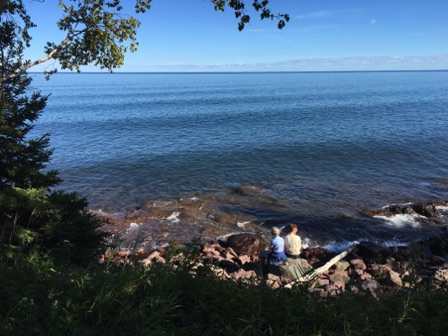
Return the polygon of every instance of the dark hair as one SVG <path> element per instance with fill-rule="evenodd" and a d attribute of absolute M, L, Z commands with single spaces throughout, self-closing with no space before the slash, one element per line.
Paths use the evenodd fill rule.
<path fill-rule="evenodd" d="M 292 232 L 294 228 L 295 229 L 299 229 L 298 228 L 296 224 L 290 224 L 286 227 L 288 227 L 288 232 Z"/>

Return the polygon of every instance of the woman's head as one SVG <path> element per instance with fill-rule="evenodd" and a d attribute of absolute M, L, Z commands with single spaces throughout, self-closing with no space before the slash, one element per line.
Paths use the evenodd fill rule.
<path fill-rule="evenodd" d="M 272 227 L 271 232 L 272 235 L 274 236 L 278 236 L 280 233 L 280 229 L 276 227 Z"/>

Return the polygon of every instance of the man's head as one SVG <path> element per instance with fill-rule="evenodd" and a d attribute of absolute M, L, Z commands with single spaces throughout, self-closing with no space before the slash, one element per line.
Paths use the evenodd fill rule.
<path fill-rule="evenodd" d="M 296 234 L 298 230 L 298 228 L 296 224 L 289 224 L 288 227 L 288 232 L 291 233 L 292 233 Z"/>

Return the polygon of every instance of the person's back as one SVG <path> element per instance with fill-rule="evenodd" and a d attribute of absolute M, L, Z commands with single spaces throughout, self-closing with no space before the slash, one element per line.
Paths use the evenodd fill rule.
<path fill-rule="evenodd" d="M 302 245 L 301 242 L 301 238 L 296 234 L 298 230 L 297 226 L 295 224 L 291 224 L 287 227 L 289 228 L 289 233 L 285 236 L 284 241 L 284 243 L 285 253 L 288 258 L 298 258 L 301 252 Z"/>
<path fill-rule="evenodd" d="M 273 235 L 273 237 L 270 244 L 268 261 L 269 259 L 269 264 L 274 265 L 275 265 L 287 259 L 284 250 L 285 243 L 283 238 L 279 236 L 280 232 L 279 228 L 274 227 L 271 231 Z"/>

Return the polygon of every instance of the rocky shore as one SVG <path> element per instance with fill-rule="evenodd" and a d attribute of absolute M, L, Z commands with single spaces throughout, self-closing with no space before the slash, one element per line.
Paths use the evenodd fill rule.
<path fill-rule="evenodd" d="M 444 231 L 436 237 L 407 246 L 386 248 L 375 244 L 364 242 L 351 247 L 346 251 L 343 258 L 332 265 L 328 270 L 307 278 L 307 283 L 312 293 L 318 297 L 338 296 L 346 292 L 376 296 L 381 292 L 397 288 L 413 288 L 420 286 L 435 289 L 448 289 L 448 232 Z M 261 286 L 268 286 L 274 289 L 289 287 L 293 284 L 297 284 L 297 278 L 305 274 L 311 274 L 338 254 L 322 248 L 307 248 L 302 251 L 301 259 L 288 259 L 284 264 L 270 268 L 269 272 L 263 275 L 260 270 L 258 255 L 260 250 L 267 245 L 262 237 L 252 234 L 236 234 L 223 241 L 214 241 L 198 245 L 199 252 L 195 260 L 194 270 L 198 272 L 206 267 L 224 281 L 250 283 Z M 149 267 L 155 263 L 166 263 L 169 258 L 164 247 L 151 251 L 140 250 L 133 254 L 128 251 L 121 251 L 112 257 L 117 262 L 122 263 L 131 261 Z M 183 259 L 184 255 L 176 255 L 170 262 Z"/>
<path fill-rule="evenodd" d="M 247 233 L 241 232 L 212 239 L 202 237 L 194 247 L 199 251 L 194 261 L 195 273 L 206 268 L 224 281 L 251 283 L 261 286 L 268 286 L 274 289 L 290 287 L 299 283 L 306 283 L 314 295 L 321 297 L 337 296 L 345 292 L 376 295 L 381 291 L 386 291 L 396 288 L 414 288 L 418 286 L 425 286 L 435 289 L 448 289 L 448 230 L 442 225 L 436 236 L 405 246 L 387 247 L 370 242 L 361 242 L 349 247 L 346 251 L 335 252 L 321 247 L 309 247 L 304 249 L 299 259 L 289 259 L 281 265 L 270 268 L 267 274 L 262 273 L 259 261 L 259 252 L 267 246 L 268 240 L 265 236 L 256 232 Z M 155 263 L 174 262 L 166 252 L 168 244 L 164 246 L 136 245 L 142 235 L 141 228 L 137 223 L 130 222 L 139 213 L 135 211 L 126 218 L 117 219 L 103 228 L 119 237 L 124 235 L 129 242 L 134 242 L 134 249 L 125 248 L 107 257 L 119 263 L 128 262 L 139 263 L 149 267 Z M 393 216 L 397 214 L 409 214 L 429 218 L 437 224 L 441 216 L 436 207 L 448 206 L 448 201 L 440 201 L 389 206 L 381 209 L 364 209 L 366 216 Z M 210 203 L 192 199 L 179 204 L 166 204 L 152 209 L 151 216 L 163 218 L 181 216 L 174 209 L 183 209 L 182 218 L 191 219 L 189 224 L 194 223 L 193 216 L 201 213 L 210 220 Z M 219 220 L 244 221 L 241 215 L 230 215 Z M 218 223 L 210 233 L 221 233 Z M 186 256 L 176 255 L 177 261 L 184 260 Z M 184 226 L 183 230 L 194 229 L 194 227 Z M 123 223 L 123 227 L 119 227 L 116 223 Z M 218 218 L 211 218 L 219 223 Z M 142 232 L 147 236 L 149 232 Z"/>

